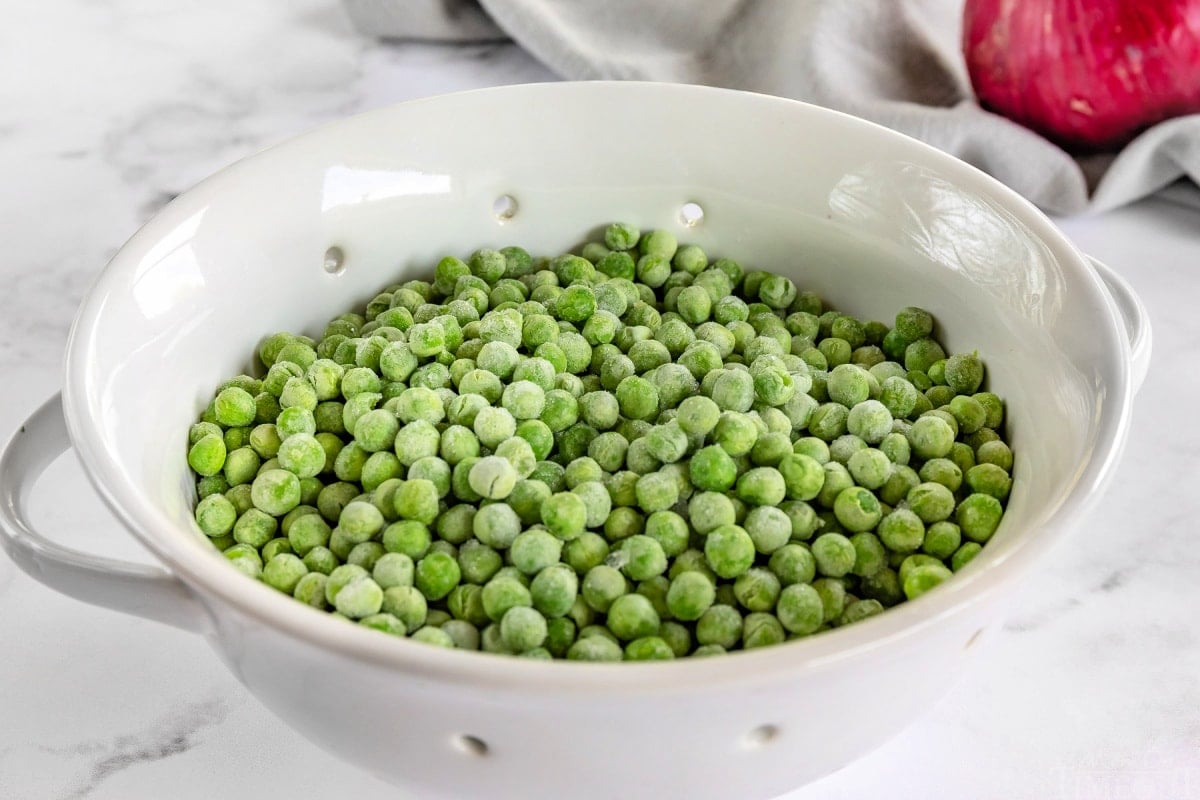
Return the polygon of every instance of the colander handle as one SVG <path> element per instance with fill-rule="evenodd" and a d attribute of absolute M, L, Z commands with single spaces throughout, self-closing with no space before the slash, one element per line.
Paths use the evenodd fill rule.
<path fill-rule="evenodd" d="M 163 568 L 115 560 L 72 549 L 46 538 L 34 529 L 26 514 L 27 500 L 39 477 L 56 458 L 71 447 L 64 418 L 60 394 L 56 394 L 29 417 L 0 454 L 0 544 L 17 566 L 34 579 L 59 592 L 83 601 L 197 632 L 207 629 L 207 613 L 184 583 Z"/>
<path fill-rule="evenodd" d="M 1106 264 L 1089 256 L 1089 261 L 1098 274 L 1116 305 L 1123 319 L 1131 351 L 1131 367 L 1134 393 L 1139 391 L 1147 375 L 1151 360 L 1152 344 L 1152 329 L 1148 313 L 1141 299 L 1127 281 Z"/>

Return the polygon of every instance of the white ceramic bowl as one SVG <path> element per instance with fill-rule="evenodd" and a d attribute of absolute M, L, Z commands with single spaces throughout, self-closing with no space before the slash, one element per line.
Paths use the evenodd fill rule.
<path fill-rule="evenodd" d="M 1100 277 L 1044 216 L 993 179 L 916 141 L 848 116 L 782 99 L 701 87 L 627 83 L 522 85 L 411 102 L 332 124 L 233 165 L 175 200 L 125 244 L 85 299 L 70 337 L 61 407 L 52 399 L 17 435 L 0 465 L 0 518 L 9 555 L 39 580 L 75 597 L 196 630 L 265 706 L 320 746 L 424 797 L 767 798 L 826 774 L 888 739 L 946 691 L 1024 578 L 1099 495 L 1127 436 L 1135 369 L 1145 373 L 1150 331 L 1136 299 L 1114 276 Z M 1011 505 L 998 533 L 968 569 L 932 593 L 859 624 L 777 647 L 719 658 L 642 664 L 547 663 L 444 650 L 376 634 L 306 607 L 232 570 L 190 521 L 193 491 L 184 456 L 186 431 L 222 378 L 248 368 L 248 355 L 262 333 L 282 329 L 319 331 L 323 322 L 397 279 L 426 275 L 439 255 L 516 242 L 539 254 L 575 246 L 600 223 L 619 219 L 669 229 L 717 254 L 787 274 L 848 312 L 883 319 L 909 303 L 932 309 L 953 349 L 978 349 L 988 361 L 990 387 L 1007 398 L 1016 465 Z M 29 485 L 48 461 L 73 445 L 99 493 L 164 567 L 137 567 L 67 550 L 31 530 L 21 507 Z M 684 230 L 679 209 L 689 201 L 704 209 L 701 223 Z M 497 218 L 493 201 L 508 194 L 518 203 L 515 216 Z M 331 245 L 345 254 L 339 271 L 324 268 Z"/>

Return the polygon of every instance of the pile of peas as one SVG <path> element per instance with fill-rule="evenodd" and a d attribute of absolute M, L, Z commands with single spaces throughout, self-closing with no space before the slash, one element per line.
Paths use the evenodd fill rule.
<path fill-rule="evenodd" d="M 237 569 L 301 602 L 372 629 L 441 646 L 542 658 L 609 661 L 705 656 L 775 644 L 861 620 L 936 587 L 973 559 L 998 527 L 1011 486 L 1012 452 L 1002 439 L 1004 403 L 981 388 L 985 368 L 975 354 L 948 355 L 934 337 L 934 319 L 918 307 L 900 309 L 893 327 L 836 312 L 780 275 L 749 269 L 657 232 L 617 223 L 577 254 L 535 259 L 518 246 L 441 259 L 431 281 L 413 280 L 387 287 L 359 313 L 342 314 L 318 338 L 277 332 L 259 346 L 264 377 L 240 375 L 224 383 L 189 435 L 188 462 L 197 475 L 196 525 Z"/>

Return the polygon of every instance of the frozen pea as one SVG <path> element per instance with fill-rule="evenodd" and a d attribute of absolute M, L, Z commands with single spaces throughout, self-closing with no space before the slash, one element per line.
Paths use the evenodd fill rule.
<path fill-rule="evenodd" d="M 713 582 L 701 572 L 686 571 L 672 579 L 666 597 L 667 606 L 672 616 L 680 620 L 691 621 L 698 620 L 712 604 L 715 598 L 715 588 Z"/>
<path fill-rule="evenodd" d="M 919 392 L 905 376 L 894 375 L 884 379 L 881 384 L 881 392 L 878 400 L 894 418 L 901 419 L 909 417 L 917 405 Z"/>
<path fill-rule="evenodd" d="M 586 604 L 595 611 L 601 613 L 607 613 L 612 603 L 627 592 L 627 582 L 625 578 L 616 568 L 603 564 L 594 567 L 587 572 L 581 586 L 581 595 Z"/>
<path fill-rule="evenodd" d="M 434 425 L 426 420 L 416 420 L 401 427 L 395 437 L 394 444 L 395 453 L 400 463 L 406 467 L 410 467 L 420 459 L 437 455 L 440 444 L 440 435 Z"/>
<path fill-rule="evenodd" d="M 837 533 L 825 533 L 816 538 L 812 544 L 812 553 L 817 565 L 820 574 L 827 577 L 840 577 L 850 572 L 854 565 L 857 555 L 853 545 L 847 537 Z"/>
<path fill-rule="evenodd" d="M 794 583 L 781 590 L 775 611 L 779 621 L 787 631 L 794 634 L 807 635 L 815 632 L 825 620 L 825 607 L 821 596 L 813 586 L 805 583 Z"/>
<path fill-rule="evenodd" d="M 953 573 L 941 563 L 929 563 L 913 568 L 903 580 L 903 591 L 907 598 L 911 600 L 916 598 L 950 578 Z"/>
<path fill-rule="evenodd" d="M 877 444 L 892 431 L 893 416 L 880 401 L 868 399 L 860 402 L 850 409 L 847 419 L 847 429 L 849 433 L 859 437 L 869 444 Z"/>
<path fill-rule="evenodd" d="M 299 581 L 309 572 L 307 568 L 299 557 L 289 553 L 282 553 L 270 559 L 263 568 L 261 578 L 264 583 L 286 594 L 292 595 Z"/>
<path fill-rule="evenodd" d="M 892 464 L 887 455 L 880 450 L 872 448 L 867 448 L 855 452 L 848 460 L 846 466 L 855 482 L 860 486 L 873 490 L 881 488 L 886 482 L 892 471 Z"/>
<path fill-rule="evenodd" d="M 838 621 L 838 625 L 845 625 L 857 622 L 882 612 L 884 608 L 879 601 L 872 599 L 860 599 L 847 603 L 846 607 Z"/>
<path fill-rule="evenodd" d="M 693 486 L 707 492 L 725 492 L 732 488 L 734 481 L 737 481 L 737 466 L 722 446 L 711 445 L 695 452 L 689 464 L 689 475 Z"/>
<path fill-rule="evenodd" d="M 579 536 L 585 529 L 588 518 L 587 507 L 584 501 L 579 495 L 569 492 L 559 492 L 546 499 L 541 508 L 541 519 L 551 533 L 563 541 L 568 541 Z"/>
<path fill-rule="evenodd" d="M 541 646 L 545 642 L 547 635 L 546 619 L 534 608 L 522 605 L 509 608 L 500 620 L 500 633 L 505 646 L 515 653 L 522 653 Z"/>
<path fill-rule="evenodd" d="M 234 386 L 230 386 L 220 391 L 215 398 L 213 406 L 217 422 L 226 427 L 238 427 L 251 425 L 255 419 L 257 408 L 253 396 L 244 389 Z"/>
<path fill-rule="evenodd" d="M 704 550 L 706 560 L 710 568 L 719 576 L 726 579 L 733 579 L 746 571 L 754 562 L 756 550 L 754 541 L 746 530 L 736 525 L 724 525 L 710 532 L 705 539 Z"/>
<path fill-rule="evenodd" d="M 199 500 L 214 494 L 224 494 L 230 489 L 230 485 L 223 475 L 203 476 L 197 482 L 197 496 Z"/>
<path fill-rule="evenodd" d="M 839 494 L 844 490 L 854 485 L 853 479 L 846 467 L 835 461 L 830 461 L 823 465 L 824 481 L 816 499 L 819 504 L 825 508 L 832 509 Z"/>
<path fill-rule="evenodd" d="M 691 525 L 698 533 L 705 534 L 723 525 L 735 524 L 736 520 L 735 510 L 732 502 L 729 497 L 719 492 L 706 491 L 693 494 L 688 505 L 688 514 Z M 672 512 L 658 512 L 663 514 L 667 514 Z"/>
<path fill-rule="evenodd" d="M 380 542 L 370 541 L 357 544 L 352 547 L 346 556 L 346 563 L 358 565 L 369 571 L 373 569 L 377 560 L 386 552 Z"/>
<path fill-rule="evenodd" d="M 282 516 L 299 505 L 301 492 L 299 480 L 296 475 L 281 469 L 271 469 L 260 473 L 254 480 L 252 486 L 252 501 L 257 509 L 273 516 Z"/>
<path fill-rule="evenodd" d="M 945 350 L 932 338 L 922 338 L 914 341 L 906 347 L 904 354 L 904 364 L 907 370 L 914 371 L 926 372 L 933 364 L 946 358 Z"/>
<path fill-rule="evenodd" d="M 750 415 L 726 411 L 721 416 L 712 434 L 712 440 L 730 455 L 735 457 L 746 455 L 751 452 L 758 438 L 760 430 Z"/>
<path fill-rule="evenodd" d="M 359 619 L 378 613 L 382 607 L 384 592 L 374 580 L 364 574 L 360 574 L 339 587 L 332 598 L 333 605 L 338 612 L 352 619 Z M 333 584 L 332 574 L 326 586 Z"/>
<path fill-rule="evenodd" d="M 887 480 L 879 492 L 879 496 L 882 501 L 890 505 L 895 506 L 904 501 L 911 490 L 921 482 L 917 473 L 908 466 L 897 465 L 891 472 Z"/>
<path fill-rule="evenodd" d="M 657 540 L 645 534 L 635 534 L 621 540 L 620 545 L 613 550 L 607 560 L 608 565 L 618 568 L 634 581 L 643 581 L 665 573 L 668 565 L 667 555 Z"/>
<path fill-rule="evenodd" d="M 926 532 L 924 523 L 921 517 L 911 509 L 898 508 L 890 513 L 879 522 L 878 535 L 884 545 L 894 552 L 901 553 L 914 552 L 922 547 Z"/>
<path fill-rule="evenodd" d="M 596 437 L 588 446 L 588 455 L 602 467 L 607 472 L 619 471 L 625 462 L 629 444 L 625 437 L 615 431 L 608 431 Z"/>
<path fill-rule="evenodd" d="M 406 520 L 414 520 L 427 525 L 433 522 L 438 512 L 438 492 L 436 486 L 430 481 L 422 479 L 406 480 L 396 491 L 394 501 L 395 509 L 398 516 Z"/>
<path fill-rule="evenodd" d="M 529 588 L 534 608 L 549 618 L 563 617 L 569 612 L 578 595 L 579 583 L 576 572 L 568 567 L 557 563 L 548 566 L 537 573 L 531 582 Z"/>
<path fill-rule="evenodd" d="M 792 534 L 792 523 L 787 514 L 773 505 L 761 505 L 750 510 L 742 524 L 752 540 L 757 551 L 765 555 L 770 555 L 788 543 Z"/>
<path fill-rule="evenodd" d="M 855 532 L 872 530 L 881 519 L 882 511 L 878 500 L 871 491 L 862 487 L 849 487 L 838 493 L 834 503 L 833 510 L 840 524 L 848 531 Z"/>
<path fill-rule="evenodd" d="M 386 552 L 377 558 L 372 568 L 372 577 L 382 588 L 386 590 L 396 586 L 412 586 L 414 581 L 414 570 L 415 566 L 412 558 L 402 553 L 396 552 Z"/>
<path fill-rule="evenodd" d="M 830 453 L 828 444 L 825 441 L 814 436 L 808 436 L 797 439 L 793 444 L 793 452 L 799 455 L 805 455 L 823 465 L 830 460 Z"/>
<path fill-rule="evenodd" d="M 918 473 L 922 481 L 939 483 L 945 486 L 953 492 L 957 491 L 962 482 L 963 475 L 961 469 L 953 462 L 946 458 L 933 458 L 924 463 Z"/>
<path fill-rule="evenodd" d="M 513 467 L 519 479 L 528 477 L 533 471 L 536 466 L 537 460 L 532 448 L 526 440 L 515 436 L 500 443 L 494 450 L 494 456 L 507 460 Z"/>
<path fill-rule="evenodd" d="M 964 542 L 954 553 L 951 559 L 951 569 L 956 572 L 963 568 L 973 560 L 981 550 L 982 546 L 979 542 Z"/>
<path fill-rule="evenodd" d="M 584 422 L 599 430 L 608 430 L 616 425 L 620 417 L 620 408 L 616 396 L 606 391 L 588 393 L 579 398 L 578 404 L 580 415 Z"/>
<path fill-rule="evenodd" d="M 968 395 L 977 391 L 983 380 L 984 374 L 983 364 L 975 354 L 958 354 L 950 357 L 945 361 L 944 374 L 947 385 L 960 395 Z"/>
<path fill-rule="evenodd" d="M 603 662 L 621 661 L 623 657 L 623 651 L 619 644 L 603 637 L 595 636 L 578 638 L 568 649 L 565 657 L 569 660 Z"/>
<path fill-rule="evenodd" d="M 949 559 L 961 545 L 961 530 L 956 523 L 944 520 L 931 524 L 926 531 L 922 547 L 923 552 L 940 559 Z"/>
<path fill-rule="evenodd" d="M 264 470 L 264 464 L 271 464 L 267 469 L 277 468 L 278 462 L 263 462 L 251 447 L 239 447 L 228 451 L 224 466 L 224 477 L 231 486 L 243 484 L 252 482 L 258 473 Z"/>
<path fill-rule="evenodd" d="M 932 482 L 923 482 L 910 489 L 905 499 L 912 512 L 926 524 L 948 519 L 955 510 L 955 499 L 953 494 L 948 488 L 941 484 Z"/>
<path fill-rule="evenodd" d="M 529 525 L 539 521 L 541 517 L 540 509 L 543 502 L 551 496 L 552 492 L 550 488 L 540 480 L 526 479 L 517 482 L 512 491 L 506 500 L 507 505 L 516 513 L 522 523 Z M 597 503 L 588 503 L 589 523 L 594 512 L 597 516 L 604 506 Z M 598 524 L 604 524 L 602 519 Z M 611 500 L 608 505 L 611 509 Z"/>
<path fill-rule="evenodd" d="M 998 499 L 992 495 L 980 493 L 972 493 L 959 504 L 955 514 L 955 519 L 965 537 L 972 541 L 983 543 L 990 539 L 999 524 L 1003 513 L 1003 509 Z"/>
<path fill-rule="evenodd" d="M 211 476 L 221 472 L 224 466 L 227 452 L 223 436 L 209 433 L 203 436 L 194 443 L 188 453 L 188 464 L 198 474 L 204 476 Z"/>
<path fill-rule="evenodd" d="M 328 606 L 325 595 L 325 591 L 327 579 L 326 575 L 318 571 L 313 571 L 305 560 L 305 567 L 310 570 L 296 583 L 292 593 L 293 597 L 304 604 L 320 610 L 325 610 Z"/>
<path fill-rule="evenodd" d="M 503 558 L 499 552 L 490 546 L 474 540 L 468 540 L 463 542 L 456 556 L 461 574 L 461 581 L 469 583 L 482 585 L 492 578 L 503 566 Z"/>
<path fill-rule="evenodd" d="M 517 420 L 537 419 L 542 414 L 545 404 L 545 392 L 541 387 L 530 381 L 521 380 L 509 384 L 503 391 L 501 402 L 503 406 Z"/>
<path fill-rule="evenodd" d="M 558 562 L 562 552 L 562 541 L 548 531 L 537 529 L 531 529 L 518 534 L 510 544 L 509 555 L 512 564 L 525 575 L 531 576 Z"/>
<path fill-rule="evenodd" d="M 812 413 L 809 417 L 809 433 L 827 443 L 839 437 L 846 432 L 846 422 L 850 416 L 850 411 L 845 406 L 838 403 L 821 403 Z"/>
<path fill-rule="evenodd" d="M 469 475 L 469 480 L 471 488 L 482 497 L 494 499 L 503 499 L 510 494 L 518 479 L 518 473 L 511 463 L 505 458 L 498 456 L 490 456 L 479 459 L 471 468 Z"/>
<path fill-rule="evenodd" d="M 608 491 L 599 480 L 583 481 L 572 487 L 571 491 L 584 501 L 587 511 L 586 527 L 591 528 L 597 528 L 603 525 L 612 510 L 612 501 Z"/>
<path fill-rule="evenodd" d="M 587 573 L 590 569 L 604 563 L 610 552 L 608 543 L 603 537 L 596 533 L 588 531 L 563 545 L 563 561 L 578 574 L 582 575 Z"/>
<path fill-rule="evenodd" d="M 263 558 L 264 563 L 268 562 L 276 556 L 282 554 L 293 554 L 290 543 L 286 537 L 275 537 L 266 543 L 260 550 L 260 554 Z"/>
<path fill-rule="evenodd" d="M 381 607 L 384 612 L 392 615 L 403 624 L 407 633 L 412 634 L 421 628 L 426 622 L 428 614 L 428 605 L 425 597 L 416 587 L 408 585 L 399 585 L 387 588 L 383 592 Z"/>
<path fill-rule="evenodd" d="M 972 492 L 989 495 L 1002 501 L 1007 498 L 1011 488 L 1012 480 L 1004 469 L 994 463 L 984 462 L 971 467 L 966 474 L 966 481 Z"/>
<path fill-rule="evenodd" d="M 382 512 L 374 505 L 368 502 L 360 501 L 352 501 L 342 509 L 338 519 L 338 526 L 350 541 L 356 544 L 367 541 L 376 535 L 384 527 L 384 518 Z"/>
<path fill-rule="evenodd" d="M 645 437 L 646 447 L 650 454 L 657 460 L 664 463 L 673 463 L 683 458 L 686 453 L 688 445 L 687 436 L 676 422 L 673 421 L 664 425 L 655 426 Z"/>
<path fill-rule="evenodd" d="M 661 623 L 660 618 L 649 599 L 642 595 L 634 593 L 621 595 L 613 600 L 607 612 L 606 623 L 610 631 L 620 640 L 629 641 L 657 634 Z"/>
<path fill-rule="evenodd" d="M 641 476 L 637 481 L 635 489 L 639 508 L 648 513 L 669 509 L 679 499 L 679 492 L 677 483 L 669 474 L 662 472 L 653 472 Z"/>
<path fill-rule="evenodd" d="M 249 544 L 238 543 L 230 547 L 223 552 L 224 557 L 239 571 L 251 578 L 256 578 L 260 577 L 263 567 L 261 558 L 256 548 Z"/>
<path fill-rule="evenodd" d="M 825 471 L 820 462 L 809 455 L 794 452 L 780 460 L 777 470 L 784 480 L 786 497 L 795 500 L 810 500 L 816 497 L 823 487 L 825 480 Z M 826 455 L 829 449 L 820 441 Z"/>
<path fill-rule="evenodd" d="M 982 405 L 986 412 L 985 427 L 994 430 L 1000 428 L 1004 419 L 1004 402 L 1000 397 L 991 392 L 978 392 L 971 397 Z"/>
<path fill-rule="evenodd" d="M 776 575 L 784 587 L 797 583 L 811 583 L 815 577 L 816 569 L 816 562 L 811 552 L 808 548 L 798 544 L 787 544 L 772 553 L 769 562 L 769 567 L 772 573 Z"/>
<path fill-rule="evenodd" d="M 712 401 L 723 411 L 733 411 L 744 412 L 750 410 L 755 400 L 755 389 L 754 380 L 749 372 L 738 370 L 724 370 L 715 380 L 712 389 Z"/>
<path fill-rule="evenodd" d="M 202 499 L 197 506 L 194 514 L 198 527 L 209 537 L 218 537 L 223 536 L 231 532 L 238 517 L 238 513 L 232 502 L 222 494 L 212 494 Z"/>
<path fill-rule="evenodd" d="M 750 612 L 766 612 L 774 609 L 782 588 L 780 579 L 768 569 L 759 567 L 749 569 L 734 581 L 734 594 L 739 604 Z"/>
<path fill-rule="evenodd" d="M 510 547 L 521 530 L 521 522 L 516 513 L 510 506 L 504 503 L 494 503 L 479 508 L 472 520 L 473 533 L 479 541 L 494 548 L 502 550 Z"/>
<path fill-rule="evenodd" d="M 449 426 L 442 432 L 439 447 L 439 453 L 442 459 L 453 466 L 466 458 L 480 456 L 480 443 L 472 430 L 462 425 L 453 424 Z"/>
<path fill-rule="evenodd" d="M 423 557 L 429 549 L 431 542 L 431 536 L 427 527 L 421 522 L 414 520 L 402 520 L 388 525 L 382 533 L 381 540 L 386 551 L 401 553 L 414 560 Z"/>
<path fill-rule="evenodd" d="M 827 382 L 827 389 L 830 400 L 849 409 L 867 401 L 869 396 L 869 385 L 867 373 L 860 366 L 849 364 L 840 364 L 830 372 Z"/>
<path fill-rule="evenodd" d="M 731 606 L 723 604 L 713 604 L 702 614 L 696 625 L 696 640 L 699 645 L 719 645 L 727 650 L 732 648 L 741 640 L 743 629 L 743 620 L 741 614 Z"/>
<path fill-rule="evenodd" d="M 659 407 L 658 391 L 653 384 L 643 378 L 631 375 L 623 379 L 616 388 L 616 395 L 621 412 L 624 416 L 634 419 L 649 419 L 657 414 Z"/>
<path fill-rule="evenodd" d="M 604 472 L 596 461 L 588 457 L 584 456 L 572 460 L 566 467 L 564 474 L 564 479 L 569 489 L 583 483 L 602 480 Z"/>
<path fill-rule="evenodd" d="M 759 466 L 769 466 L 776 467 L 787 457 L 793 455 L 792 443 L 787 433 L 772 432 L 759 437 L 751 451 L 750 456 L 752 462 Z"/>
<path fill-rule="evenodd" d="M 756 467 L 745 472 L 737 481 L 737 496 L 747 504 L 759 506 L 775 506 L 782 502 L 786 495 L 786 482 L 780 471 L 769 467 Z"/>
<path fill-rule="evenodd" d="M 893 464 L 905 466 L 909 464 L 911 457 L 911 448 L 904 433 L 894 432 L 885 436 L 878 445 L 878 449 Z"/>
<path fill-rule="evenodd" d="M 317 438 L 309 433 L 296 433 L 283 440 L 275 450 L 281 468 L 290 472 L 300 478 L 315 477 L 325 470 L 327 459 L 326 451 Z M 386 446 L 391 447 L 390 438 Z"/>
<path fill-rule="evenodd" d="M 493 449 L 507 439 L 515 435 L 516 429 L 516 420 L 507 409 L 501 408 L 485 407 L 480 409 L 476 415 L 473 427 L 475 433 L 481 443 L 485 446 Z"/>

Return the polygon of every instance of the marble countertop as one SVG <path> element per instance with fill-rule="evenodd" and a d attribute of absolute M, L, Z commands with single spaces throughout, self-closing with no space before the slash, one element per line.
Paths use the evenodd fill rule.
<path fill-rule="evenodd" d="M 1084 250 L 1106 261 L 1127 277 L 1148 305 L 1155 327 L 1155 365 L 1139 397 L 1130 444 L 1112 487 L 1069 544 L 1027 582 L 1005 625 L 950 694 L 892 742 L 842 771 L 793 794 L 793 800 L 886 796 L 898 800 L 928 797 L 1097 800 L 1200 798 L 1200 507 L 1194 487 L 1200 478 L 1199 371 L 1200 211 L 1159 198 L 1095 218 L 1063 221 L 1063 228 Z M 60 384 L 60 360 L 73 311 L 99 269 L 136 227 L 178 192 L 241 156 L 324 121 L 404 99 L 466 88 L 553 78 L 512 45 L 378 44 L 356 36 L 333 0 L 297 0 L 281 3 L 46 0 L 8 17 L 0 31 L 0 235 L 5 255 L 0 261 L 0 436 L 5 437 Z M 5 800 L 277 797 L 300 792 L 309 797 L 392 798 L 399 793 L 316 749 L 266 712 L 231 676 L 199 637 L 69 600 L 38 585 L 0 556 L 0 797 Z M 73 458 L 56 463 L 35 502 L 36 521 L 68 543 L 132 558 L 147 558 L 94 497 Z"/>

